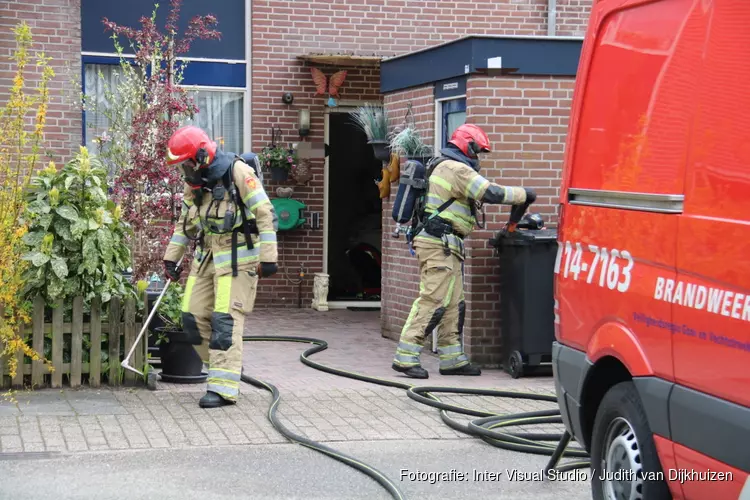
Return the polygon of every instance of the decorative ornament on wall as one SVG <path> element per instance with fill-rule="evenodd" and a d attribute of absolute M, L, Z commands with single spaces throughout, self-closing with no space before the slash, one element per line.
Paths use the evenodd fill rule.
<path fill-rule="evenodd" d="M 339 89 L 344 82 L 347 74 L 347 70 L 342 70 L 335 73 L 331 76 L 329 81 L 325 75 L 320 69 L 313 67 L 311 70 L 313 80 L 316 85 L 316 91 L 315 96 L 329 94 L 327 105 L 333 107 L 337 106 L 336 98 L 340 97 L 339 93 Z"/>
<path fill-rule="evenodd" d="M 297 167 L 295 171 L 294 177 L 298 185 L 306 185 L 312 177 L 312 174 L 310 162 L 308 159 L 301 158 L 298 162 Z"/>

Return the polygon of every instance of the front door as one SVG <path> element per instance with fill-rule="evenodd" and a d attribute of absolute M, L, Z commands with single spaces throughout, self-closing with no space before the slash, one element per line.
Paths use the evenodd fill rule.
<path fill-rule="evenodd" d="M 326 271 L 329 275 L 328 301 L 335 307 L 337 303 L 349 305 L 379 303 L 381 287 L 382 208 L 378 187 L 374 181 L 380 177 L 382 163 L 375 159 L 372 148 L 367 142 L 367 136 L 355 124 L 349 111 L 330 110 L 327 120 L 329 155 L 327 161 L 327 220 Z"/>

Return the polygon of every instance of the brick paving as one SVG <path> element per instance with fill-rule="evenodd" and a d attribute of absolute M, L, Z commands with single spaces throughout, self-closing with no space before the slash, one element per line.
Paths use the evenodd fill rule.
<path fill-rule="evenodd" d="M 208 410 L 200 409 L 196 403 L 203 393 L 204 384 L 184 385 L 159 382 L 156 391 L 139 388 L 116 388 L 22 391 L 16 394 L 16 403 L 0 402 L 0 453 L 35 452 L 60 452 L 71 453 L 88 451 L 284 443 L 288 440 L 272 427 L 267 417 L 271 393 L 247 384 L 243 385 L 241 400 L 234 406 Z M 282 394 L 278 414 L 281 421 L 293 432 L 321 442 L 418 439 L 478 439 L 452 429 L 441 421 L 439 410 L 412 401 L 402 389 L 385 387 L 322 372 L 300 363 L 299 356 L 312 344 L 289 342 L 249 342 L 245 344 L 244 369 L 248 375 L 276 386 Z M 246 333 L 252 335 L 307 336 L 327 341 L 330 349 L 310 356 L 315 361 L 373 376 L 421 385 L 475 387 L 554 394 L 551 376 L 513 379 L 500 370 L 486 370 L 481 377 L 445 377 L 438 374 L 438 358 L 425 350 L 422 364 L 430 373 L 430 379 L 417 381 L 401 376 L 390 368 L 396 343 L 381 336 L 379 312 L 294 310 L 261 310 L 248 317 Z M 515 399 L 439 394 L 442 401 L 500 414 L 557 408 L 554 403 Z M 542 432 L 561 432 L 560 425 L 528 426 L 522 430 Z M 456 420 L 466 423 L 470 417 L 452 414 Z"/>

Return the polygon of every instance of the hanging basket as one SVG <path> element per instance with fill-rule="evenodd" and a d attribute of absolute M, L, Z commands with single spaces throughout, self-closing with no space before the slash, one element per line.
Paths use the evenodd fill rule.
<path fill-rule="evenodd" d="M 372 146 L 375 158 L 380 161 L 383 162 L 389 161 L 390 157 L 390 151 L 389 142 L 386 140 L 372 140 L 367 142 Z"/>
<path fill-rule="evenodd" d="M 288 169 L 276 166 L 270 166 L 271 177 L 272 181 L 276 182 L 280 182 L 288 180 L 289 173 Z"/>

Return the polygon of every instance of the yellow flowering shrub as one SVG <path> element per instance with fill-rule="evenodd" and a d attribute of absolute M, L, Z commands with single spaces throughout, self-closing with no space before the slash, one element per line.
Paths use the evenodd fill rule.
<path fill-rule="evenodd" d="M 43 134 L 49 102 L 49 83 L 55 74 L 43 52 L 38 54 L 33 62 L 30 55 L 32 36 L 30 28 L 25 22 L 16 26 L 14 32 L 17 47 L 14 56 L 16 71 L 7 103 L 0 111 L 0 135 L 3 139 L 0 145 L 0 305 L 4 309 L 0 319 L 0 354 L 4 355 L 11 377 L 15 376 L 17 368 L 16 354 L 20 351 L 33 360 L 43 359 L 24 340 L 21 333 L 23 325 L 30 322 L 30 304 L 24 302 L 21 292 L 24 284 L 22 276 L 29 263 L 21 259 L 25 247 L 23 240 L 28 228 L 27 223 L 22 218 L 26 207 L 25 192 L 38 165 L 43 147 Z M 36 64 L 40 77 L 35 90 L 32 94 L 27 93 L 26 71 L 30 64 Z M 51 364 L 45 359 L 45 363 L 52 369 Z"/>

